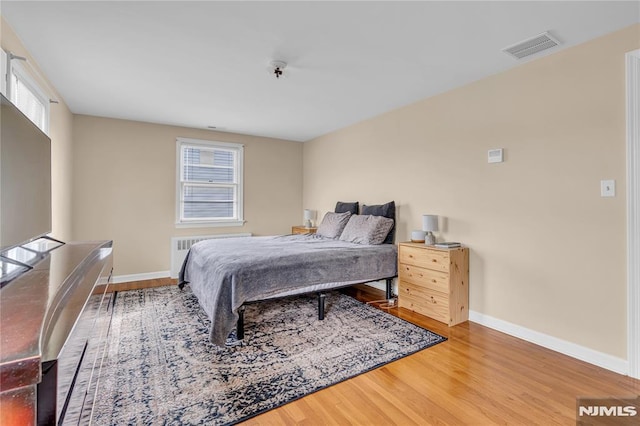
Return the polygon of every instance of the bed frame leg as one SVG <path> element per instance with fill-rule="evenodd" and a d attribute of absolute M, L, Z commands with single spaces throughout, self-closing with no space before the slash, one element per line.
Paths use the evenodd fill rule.
<path fill-rule="evenodd" d="M 392 278 L 387 278 L 386 281 L 386 299 L 389 300 L 393 298 L 393 291 Z"/>
<path fill-rule="evenodd" d="M 240 340 L 244 339 L 244 316 L 245 306 L 241 306 L 238 310 L 238 314 L 239 316 L 237 322 L 236 333 L 236 337 L 239 341 Z"/>
<path fill-rule="evenodd" d="M 324 320 L 325 308 L 325 302 L 326 294 L 324 293 L 318 293 L 318 320 Z"/>

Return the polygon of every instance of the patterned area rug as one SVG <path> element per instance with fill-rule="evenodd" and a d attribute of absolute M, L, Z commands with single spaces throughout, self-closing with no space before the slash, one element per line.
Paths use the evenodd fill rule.
<path fill-rule="evenodd" d="M 150 424 L 194 425 L 199 424 L 233 424 L 446 340 L 440 336 L 337 292 L 327 294 L 325 321 L 317 321 L 317 298 L 312 295 L 248 305 L 245 314 L 245 340 L 240 346 L 220 348 L 208 342 L 209 320 L 188 287 L 182 292 L 175 286 L 118 293 L 114 311 L 107 358 L 103 367 L 100 380 L 100 396 L 95 406 L 94 419 L 97 425 Z"/>

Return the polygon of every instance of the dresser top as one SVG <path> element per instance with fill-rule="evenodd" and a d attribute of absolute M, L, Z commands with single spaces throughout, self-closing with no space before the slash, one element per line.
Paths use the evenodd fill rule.
<path fill-rule="evenodd" d="M 39 382 L 41 362 L 55 359 L 62 348 L 77 319 L 76 313 L 80 312 L 93 290 L 97 280 L 103 269 L 111 264 L 112 241 L 98 241 L 96 242 L 71 242 L 56 248 L 47 254 L 29 270 L 4 286 L 0 291 L 0 391 L 4 391 L 8 388 Z M 32 370 L 37 366 L 38 371 Z"/>
<path fill-rule="evenodd" d="M 430 245 L 425 245 L 424 243 L 420 243 L 416 242 L 407 241 L 405 242 L 400 242 L 399 245 L 403 246 L 414 247 L 424 249 L 437 250 L 444 251 L 467 250 L 467 247 L 463 245 L 460 247 L 450 248 L 446 248 L 438 247 Z"/>

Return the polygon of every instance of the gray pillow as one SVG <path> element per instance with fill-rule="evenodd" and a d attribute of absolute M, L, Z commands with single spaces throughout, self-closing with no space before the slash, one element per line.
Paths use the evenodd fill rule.
<path fill-rule="evenodd" d="M 340 240 L 360 244 L 381 244 L 386 238 L 394 224 L 394 220 L 382 216 L 364 215 L 352 215 L 340 236 Z"/>
<path fill-rule="evenodd" d="M 338 238 L 341 234 L 346 225 L 352 213 L 348 212 L 341 213 L 327 212 L 324 217 L 316 232 L 316 235 L 334 239 Z"/>
<path fill-rule="evenodd" d="M 358 214 L 359 210 L 359 202 L 342 202 L 338 201 L 335 207 L 334 212 L 338 213 L 342 213 L 348 211 L 352 213 L 353 214 Z"/>
<path fill-rule="evenodd" d="M 395 225 L 395 202 L 391 200 L 391 202 L 381 205 L 363 205 L 361 214 L 368 215 L 383 216 L 394 220 Z M 389 233 L 385 239 L 384 244 L 393 244 L 394 242 L 395 227 L 394 225 Z"/>

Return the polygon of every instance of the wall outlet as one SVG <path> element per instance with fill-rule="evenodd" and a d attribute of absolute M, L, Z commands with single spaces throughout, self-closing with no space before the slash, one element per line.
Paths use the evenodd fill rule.
<path fill-rule="evenodd" d="M 615 195 L 615 180 L 601 180 L 601 197 L 614 197 Z"/>

